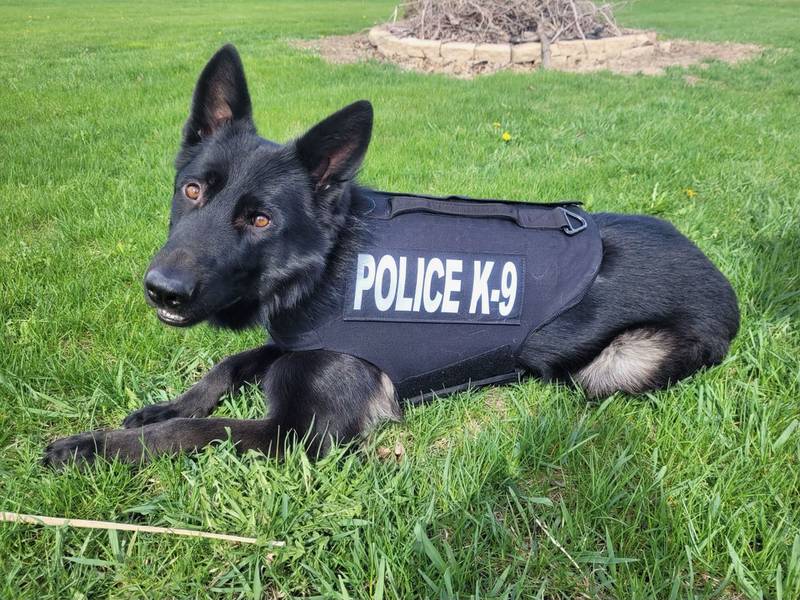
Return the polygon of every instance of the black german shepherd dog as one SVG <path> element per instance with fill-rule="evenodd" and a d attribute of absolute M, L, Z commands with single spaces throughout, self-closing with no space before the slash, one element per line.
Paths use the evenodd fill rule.
<path fill-rule="evenodd" d="M 215 326 L 236 329 L 269 323 L 305 299 L 320 293 L 322 282 L 342 276 L 341 266 L 358 248 L 359 217 L 350 207 L 366 190 L 353 181 L 370 141 L 373 113 L 368 101 L 355 102 L 325 119 L 297 140 L 283 146 L 257 136 L 242 64 L 234 46 L 225 46 L 209 61 L 198 79 L 178 158 L 168 240 L 149 266 L 144 282 L 147 300 L 165 324 L 184 327 L 207 321 Z M 664 221 L 642 216 L 595 214 L 602 241 L 602 265 L 583 300 L 526 338 L 517 360 L 519 369 L 542 380 L 572 382 L 593 398 L 620 392 L 635 394 L 664 387 L 722 360 L 738 329 L 739 315 L 735 294 L 727 280 L 693 243 Z M 70 461 L 89 462 L 99 456 L 136 463 L 152 456 L 195 450 L 229 436 L 239 451 L 253 449 L 277 456 L 292 439 L 306 438 L 310 453 L 323 454 L 333 442 L 353 440 L 380 421 L 401 417 L 401 401 L 389 377 L 371 363 L 346 354 L 324 350 L 285 352 L 271 343 L 227 358 L 173 402 L 145 406 L 126 417 L 122 429 L 89 432 L 55 441 L 46 448 L 43 462 L 54 467 Z M 270 403 L 268 417 L 262 420 L 207 419 L 225 394 L 258 381 Z"/>

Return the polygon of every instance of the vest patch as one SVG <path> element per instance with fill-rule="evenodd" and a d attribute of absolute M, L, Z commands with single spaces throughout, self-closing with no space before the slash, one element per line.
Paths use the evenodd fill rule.
<path fill-rule="evenodd" d="M 344 319 L 352 321 L 384 321 L 454 323 L 519 324 L 524 299 L 525 277 L 525 257 L 521 255 L 423 252 L 410 250 L 367 251 L 358 254 L 353 271 L 349 276 L 344 306 Z"/>

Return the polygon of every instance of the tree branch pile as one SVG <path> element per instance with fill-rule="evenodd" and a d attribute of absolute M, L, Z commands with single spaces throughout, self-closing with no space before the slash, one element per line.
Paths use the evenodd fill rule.
<path fill-rule="evenodd" d="M 614 4 L 606 3 L 600 4 L 587 0 L 410 0 L 405 4 L 407 20 L 394 26 L 393 30 L 398 34 L 427 39 L 449 41 L 453 40 L 490 43 L 541 41 L 547 44 L 560 40 L 581 39 L 593 39 L 619 35 L 623 32 L 616 24 L 613 14 Z"/>

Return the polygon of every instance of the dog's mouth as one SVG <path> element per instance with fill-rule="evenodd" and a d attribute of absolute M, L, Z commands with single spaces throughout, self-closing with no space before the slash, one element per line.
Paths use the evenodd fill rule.
<path fill-rule="evenodd" d="M 193 323 L 193 319 L 189 317 L 183 316 L 163 308 L 157 308 L 157 317 L 163 322 L 169 325 L 177 327 L 184 327 Z"/>
<path fill-rule="evenodd" d="M 188 327 L 202 321 L 206 317 L 200 316 L 185 316 L 162 307 L 155 307 L 157 316 L 165 324 L 176 327 Z M 221 311 L 233 307 L 241 300 L 240 296 L 222 306 Z"/>

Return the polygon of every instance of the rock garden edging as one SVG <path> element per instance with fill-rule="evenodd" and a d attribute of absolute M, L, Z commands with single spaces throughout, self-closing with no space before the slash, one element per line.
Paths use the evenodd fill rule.
<path fill-rule="evenodd" d="M 369 31 L 369 42 L 386 58 L 408 58 L 425 59 L 435 63 L 449 63 L 470 64 L 478 62 L 486 62 L 498 65 L 509 64 L 525 64 L 542 65 L 542 44 L 538 42 L 508 43 L 498 44 L 440 41 L 396 36 L 385 26 L 376 26 Z M 610 60 L 625 57 L 642 57 L 654 54 L 656 49 L 656 32 L 648 31 L 627 34 L 619 36 L 595 39 L 559 41 L 550 44 L 550 67 L 555 69 L 582 66 L 599 66 Z"/>

